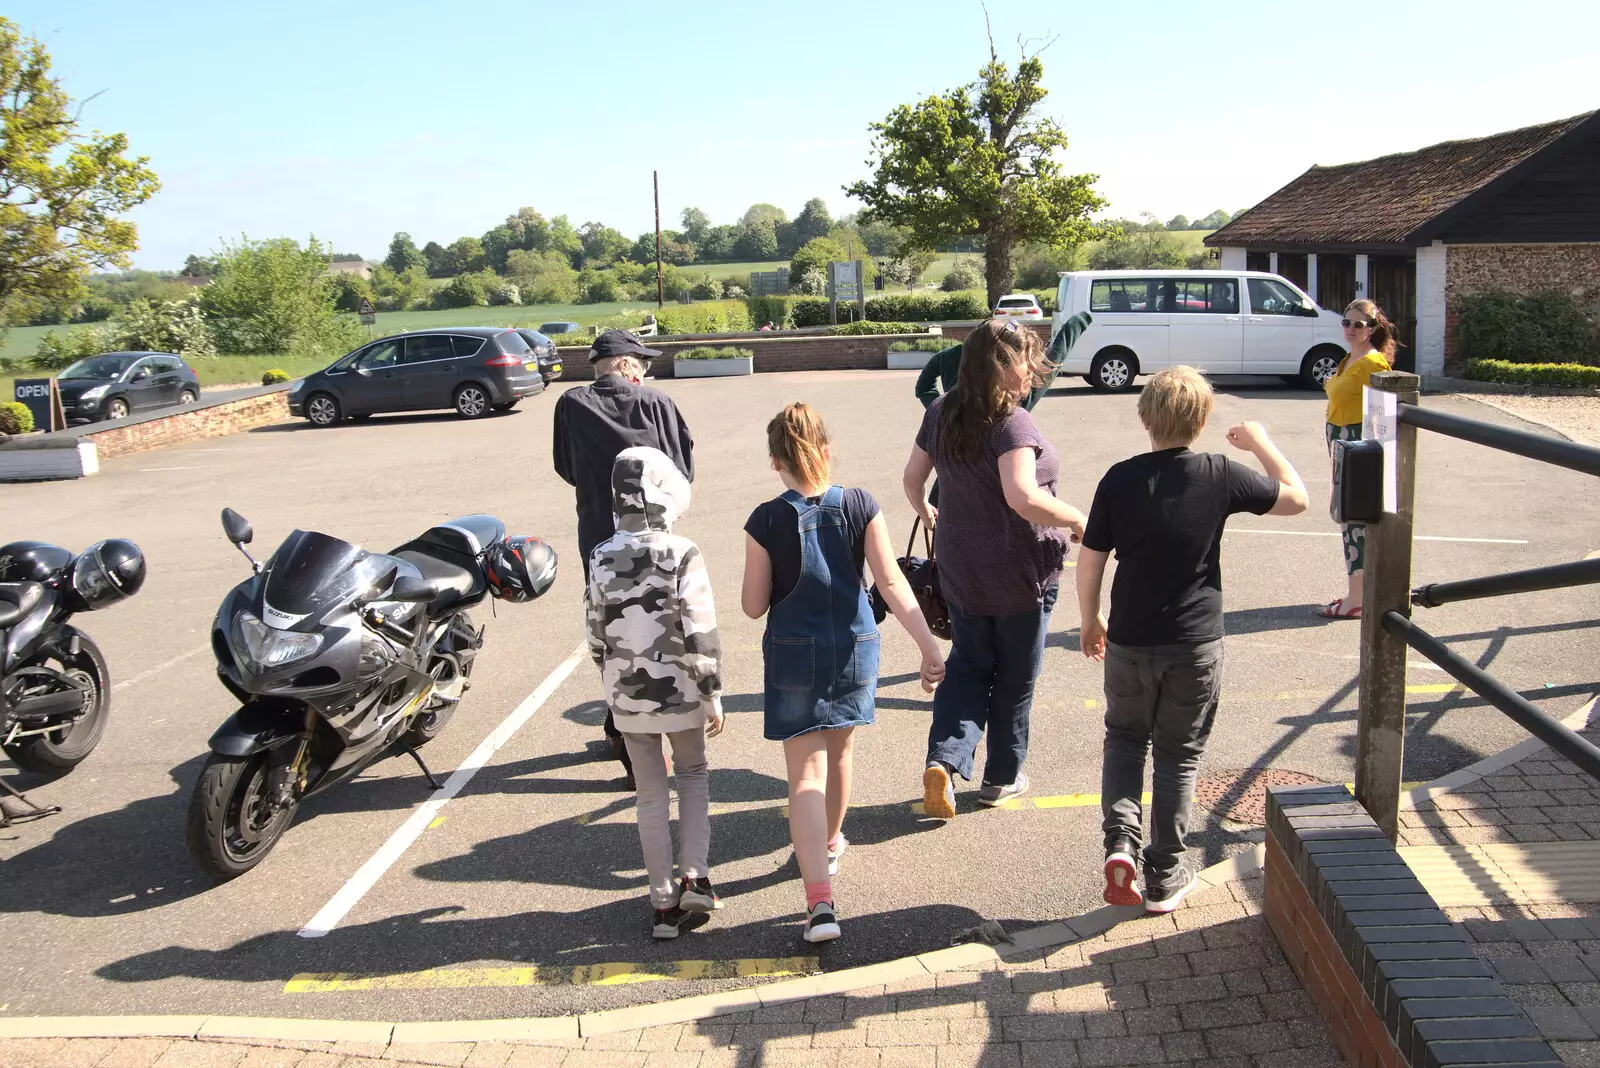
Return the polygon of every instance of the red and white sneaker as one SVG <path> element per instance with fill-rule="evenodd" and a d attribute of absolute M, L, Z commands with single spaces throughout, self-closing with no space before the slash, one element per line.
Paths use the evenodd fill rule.
<path fill-rule="evenodd" d="M 1144 903 L 1145 899 L 1139 883 L 1136 863 L 1130 845 L 1120 841 L 1107 856 L 1104 864 L 1105 884 L 1103 899 L 1109 904 L 1121 906 L 1136 906 Z"/>

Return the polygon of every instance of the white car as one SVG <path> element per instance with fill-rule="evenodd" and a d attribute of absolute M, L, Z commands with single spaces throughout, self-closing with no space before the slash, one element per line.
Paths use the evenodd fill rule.
<path fill-rule="evenodd" d="M 1053 333 L 1073 314 L 1089 311 L 1093 320 L 1077 341 L 1060 371 L 1084 376 L 1095 389 L 1110 391 L 1131 387 L 1136 376 L 1187 363 L 1211 375 L 1258 374 L 1279 375 L 1319 390 L 1346 354 L 1339 313 L 1319 308 L 1309 296 L 1281 276 L 1262 272 L 1236 271 L 1129 270 L 1064 272 L 1060 277 Z"/>
<path fill-rule="evenodd" d="M 992 315 L 997 318 L 1014 317 L 1032 321 L 1043 320 L 1043 311 L 1034 295 L 1023 293 L 1014 293 L 1000 297 Z"/>

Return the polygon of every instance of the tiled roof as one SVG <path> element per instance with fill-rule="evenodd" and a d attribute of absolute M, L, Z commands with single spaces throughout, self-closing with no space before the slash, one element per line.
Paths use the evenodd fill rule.
<path fill-rule="evenodd" d="M 1564 120 L 1469 140 L 1446 142 L 1411 152 L 1337 166 L 1315 166 L 1205 239 L 1207 246 L 1402 244 L 1427 223 L 1564 136 L 1596 113 L 1591 112 Z"/>

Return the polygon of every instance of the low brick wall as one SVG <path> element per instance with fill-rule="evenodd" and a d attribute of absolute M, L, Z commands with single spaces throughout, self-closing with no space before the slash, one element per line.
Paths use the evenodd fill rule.
<path fill-rule="evenodd" d="M 176 411 L 101 431 L 84 433 L 82 438 L 95 444 L 100 461 L 177 444 L 229 435 L 258 427 L 288 420 L 287 390 L 285 386 L 271 392 Z"/>
<path fill-rule="evenodd" d="M 946 338 L 953 342 L 962 341 L 981 324 L 980 320 L 966 323 L 952 323 L 942 324 L 941 328 Z M 1050 340 L 1052 333 L 1052 324 L 1049 319 L 1037 322 L 1031 322 L 1022 324 L 1027 328 L 1033 330 L 1047 345 Z"/>
<path fill-rule="evenodd" d="M 754 373 L 835 370 L 882 370 L 886 368 L 888 347 L 893 341 L 906 340 L 909 336 L 870 335 L 866 336 L 795 336 L 760 339 L 668 341 L 646 338 L 643 343 L 664 353 L 663 357 L 652 362 L 651 377 L 673 378 L 672 353 L 696 347 L 734 347 L 747 349 L 754 353 Z M 593 372 L 587 358 L 587 347 L 561 348 L 564 381 L 592 380 Z"/>
<path fill-rule="evenodd" d="M 1264 915 L 1286 958 L 1327 1023 L 1340 1053 L 1356 1068 L 1419 1068 L 1450 1064 L 1555 1065 L 1559 1059 L 1521 1009 L 1436 904 L 1386 837 L 1343 786 L 1272 789 L 1268 795 Z"/>

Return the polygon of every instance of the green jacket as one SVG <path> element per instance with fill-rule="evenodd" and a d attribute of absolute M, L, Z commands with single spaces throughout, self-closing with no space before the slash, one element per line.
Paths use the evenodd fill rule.
<path fill-rule="evenodd" d="M 915 393 L 925 409 L 942 394 L 950 392 L 958 383 L 962 344 L 957 344 L 933 354 L 916 381 Z M 1048 379 L 1029 393 L 1022 403 L 1023 409 L 1031 411 L 1052 386 L 1060 367 L 1083 332 L 1092 321 L 1091 313 L 1083 312 L 1070 317 L 1052 339 L 1047 355 L 1051 368 Z"/>

